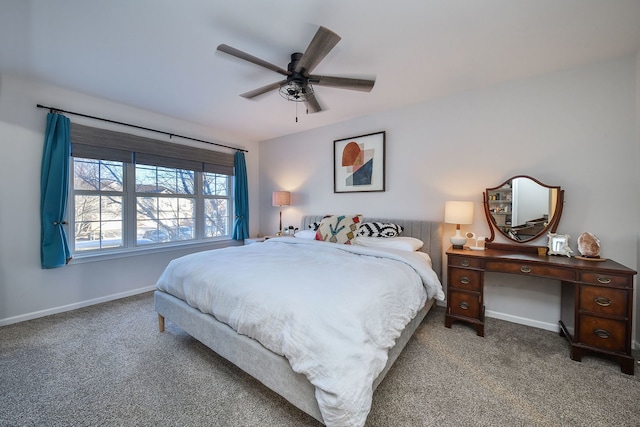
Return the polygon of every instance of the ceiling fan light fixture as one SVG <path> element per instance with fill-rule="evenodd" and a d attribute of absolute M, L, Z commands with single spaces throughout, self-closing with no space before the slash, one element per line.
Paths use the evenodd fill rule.
<path fill-rule="evenodd" d="M 279 92 L 282 97 L 290 101 L 297 102 L 306 102 L 309 96 L 313 94 L 313 88 L 310 84 L 304 85 L 296 81 L 289 81 L 284 83 L 280 87 Z"/>

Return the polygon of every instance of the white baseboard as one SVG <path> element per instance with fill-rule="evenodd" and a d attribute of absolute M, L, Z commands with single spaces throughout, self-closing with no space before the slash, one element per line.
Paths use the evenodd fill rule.
<path fill-rule="evenodd" d="M 4 326 L 29 320 L 69 311 L 93 305 L 115 300 L 143 293 L 155 290 L 155 286 L 152 285 L 147 287 L 135 289 L 130 291 L 109 295 L 102 297 L 53 308 L 2 319 L 0 319 L 0 326 Z"/>
<path fill-rule="evenodd" d="M 537 328 L 551 331 L 555 332 L 559 332 L 560 328 L 558 323 L 553 323 L 545 322 L 527 318 L 516 316 L 494 311 L 488 310 L 484 313 L 488 317 L 494 318 Z"/>

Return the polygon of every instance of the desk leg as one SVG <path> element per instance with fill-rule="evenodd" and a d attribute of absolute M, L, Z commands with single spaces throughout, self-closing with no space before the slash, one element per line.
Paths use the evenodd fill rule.
<path fill-rule="evenodd" d="M 634 375 L 634 365 L 635 361 L 633 357 L 629 358 L 622 358 L 619 360 L 621 368 L 621 372 L 622 372 L 629 375 Z"/>
<path fill-rule="evenodd" d="M 445 327 L 451 329 L 451 324 L 452 326 L 453 319 L 447 315 L 445 315 Z"/>
<path fill-rule="evenodd" d="M 571 345 L 570 354 L 570 358 L 575 361 L 580 362 L 581 362 L 584 352 L 582 348 Z"/>
<path fill-rule="evenodd" d="M 450 329 L 453 322 L 457 320 L 466 323 L 475 328 L 477 335 L 484 338 L 484 324 L 482 321 L 481 323 L 474 319 L 459 318 L 455 318 L 449 315 L 445 315 L 445 327 Z"/>
<path fill-rule="evenodd" d="M 617 355 L 609 353 L 604 353 L 595 349 L 588 349 L 578 346 L 571 344 L 570 357 L 573 361 L 581 362 L 582 358 L 585 353 L 593 353 L 599 356 L 607 357 L 618 362 L 620 365 L 620 370 L 624 373 L 630 375 L 634 375 L 635 361 L 633 357 L 626 356 L 622 355 Z"/>
<path fill-rule="evenodd" d="M 478 336 L 483 337 L 484 337 L 484 333 L 485 315 L 485 306 L 481 304 L 480 323 L 476 324 L 476 331 Z"/>

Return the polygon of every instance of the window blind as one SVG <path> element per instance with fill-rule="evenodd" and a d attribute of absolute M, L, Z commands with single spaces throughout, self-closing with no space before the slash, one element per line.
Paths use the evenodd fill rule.
<path fill-rule="evenodd" d="M 200 171 L 229 175 L 234 175 L 234 158 L 233 154 L 192 147 L 125 133 L 71 123 L 71 155 L 77 157 L 126 162 Z"/>

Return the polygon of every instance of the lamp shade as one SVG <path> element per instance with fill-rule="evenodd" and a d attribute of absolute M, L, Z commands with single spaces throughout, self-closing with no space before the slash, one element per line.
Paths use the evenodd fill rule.
<path fill-rule="evenodd" d="M 291 193 L 287 191 L 276 191 L 272 193 L 272 205 L 275 206 L 288 206 L 290 205 Z"/>
<path fill-rule="evenodd" d="M 445 204 L 445 223 L 456 224 L 473 224 L 473 214 L 474 206 L 473 202 L 465 201 L 447 201 Z"/>

